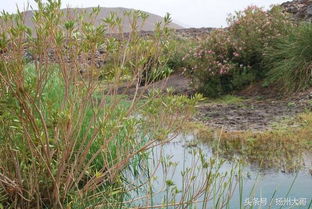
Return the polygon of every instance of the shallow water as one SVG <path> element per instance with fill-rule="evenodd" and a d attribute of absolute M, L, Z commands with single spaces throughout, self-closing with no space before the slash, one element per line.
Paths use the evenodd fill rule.
<path fill-rule="evenodd" d="M 264 170 L 248 164 L 241 168 L 242 184 L 238 183 L 237 175 L 233 174 L 232 178 L 236 180 L 232 182 L 237 182 L 236 187 L 231 187 L 234 192 L 230 201 L 229 209 L 248 208 L 285 208 L 308 209 L 311 202 L 312 194 L 312 175 L 309 173 L 312 166 L 311 154 L 306 153 L 304 158 L 305 166 L 300 170 L 295 173 L 287 174 L 277 170 Z M 201 169 L 200 155 L 209 161 L 211 159 L 222 160 L 222 158 L 213 154 L 209 145 L 202 144 L 195 147 L 189 147 L 185 145 L 194 140 L 194 135 L 181 135 L 173 141 L 161 147 L 157 147 L 152 150 L 150 159 L 148 165 L 149 171 L 156 177 L 152 184 L 153 190 L 156 194 L 146 202 L 142 201 L 140 205 L 145 205 L 149 203 L 155 205 L 161 204 L 165 199 L 176 199 L 177 202 L 182 198 L 180 193 L 173 197 L 169 198 L 166 188 L 169 188 L 165 181 L 170 180 L 170 184 L 174 185 L 180 190 L 187 190 L 187 192 L 198 189 L 203 183 L 204 176 L 206 171 L 203 172 L 196 168 L 196 164 Z M 236 162 L 227 161 L 218 169 L 211 169 L 218 173 L 224 173 L 233 171 L 238 172 L 239 169 Z M 187 182 L 181 173 L 189 168 L 194 170 L 192 175 L 197 176 L 188 189 L 182 182 Z M 216 200 L 212 199 L 208 201 L 208 206 L 199 203 L 187 208 L 215 208 Z M 157 164 L 162 158 L 162 165 Z M 216 182 L 224 182 L 221 178 Z M 239 185 L 243 185 L 240 193 Z M 203 196 L 198 199 L 203 201 Z M 167 208 L 179 208 L 171 206 Z M 142 181 L 147 179 L 143 176 Z M 134 182 L 139 179 L 133 179 Z M 202 155 L 197 154 L 202 152 Z"/>

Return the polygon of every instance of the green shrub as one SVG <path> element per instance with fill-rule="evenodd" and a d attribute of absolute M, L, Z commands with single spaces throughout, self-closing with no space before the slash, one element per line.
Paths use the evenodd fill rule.
<path fill-rule="evenodd" d="M 167 64 L 169 68 L 170 68 L 174 71 L 183 71 L 183 70 L 191 68 L 193 63 L 189 61 L 186 57 L 196 46 L 197 45 L 197 41 L 192 39 L 193 38 L 188 38 L 180 37 L 174 34 L 173 34 L 170 41 L 169 42 L 169 46 L 170 52 L 168 52 L 169 56 L 170 54 L 169 59 Z"/>
<path fill-rule="evenodd" d="M 278 40 L 270 47 L 266 51 L 266 61 L 269 72 L 266 79 L 266 84 L 277 85 L 285 94 L 290 93 L 295 91 L 304 89 L 311 86 L 312 72 L 312 23 L 304 23 L 294 29 L 288 36 L 282 37 Z"/>
<path fill-rule="evenodd" d="M 136 35 L 135 21 L 146 16 L 134 10 L 129 14 L 133 19 L 133 39 L 119 41 L 107 37 L 105 28 L 113 27 L 116 23 L 107 21 L 97 27 L 92 21 L 100 11 L 97 7 L 89 14 L 78 20 L 67 20 L 61 9 L 61 1 L 48 0 L 46 4 L 38 0 L 38 10 L 34 12 L 34 36 L 24 23 L 24 15 L 19 12 L 14 17 L 3 12 L 4 26 L 0 30 L 0 165 L 0 196 L 4 195 L 6 199 L 0 198 L 0 206 L 7 208 L 75 208 L 75 206 L 82 208 L 115 208 L 120 205 L 126 192 L 123 187 L 123 172 L 127 167 L 134 171 L 141 165 L 131 164 L 133 158 L 142 156 L 150 148 L 166 142 L 170 134 L 180 129 L 182 124 L 193 112 L 194 103 L 197 99 L 168 95 L 159 93 L 145 97 L 137 92 L 129 100 L 118 94 L 119 87 L 126 82 L 138 86 L 142 79 L 144 72 L 150 73 L 150 69 L 157 70 L 154 63 L 161 63 L 160 67 L 164 66 L 159 53 L 163 48 L 154 48 L 166 38 L 168 17 L 156 31 L 154 39 L 145 40 Z M 96 64 L 98 52 L 104 45 L 107 52 L 113 60 L 108 70 L 111 75 L 100 81 L 98 80 L 99 70 Z M 35 59 L 30 63 L 26 62 L 23 51 L 26 47 Z M 153 61 L 151 69 L 145 64 L 152 56 Z M 165 114 L 163 108 L 167 108 Z"/>
<path fill-rule="evenodd" d="M 101 44 L 102 57 L 104 58 L 104 65 L 99 68 L 101 68 L 98 77 L 102 80 L 110 80 L 115 76 L 122 72 L 123 76 L 121 80 L 126 81 L 130 78 L 139 73 L 140 75 L 140 85 L 144 86 L 167 77 L 171 72 L 167 65 L 168 61 L 172 55 L 172 50 L 169 42 L 169 38 L 172 31 L 167 27 L 171 22 L 171 18 L 169 14 L 165 15 L 163 22 L 160 22 L 155 25 L 154 33 L 146 37 L 142 36 L 141 31 L 148 16 L 144 12 L 138 11 L 124 12 L 123 19 L 128 19 L 131 31 L 126 37 L 123 31 L 123 23 L 121 18 L 115 14 L 112 14 L 103 20 L 106 24 L 112 24 L 111 26 L 119 35 L 108 37 Z M 123 54 L 122 60 L 119 59 L 120 54 Z M 119 65 L 120 61 L 123 64 Z"/>
<path fill-rule="evenodd" d="M 187 56 L 193 62 L 194 82 L 199 91 L 208 96 L 216 96 L 228 93 L 234 90 L 238 90 L 256 80 L 263 79 L 266 73 L 265 69 L 263 65 L 264 50 L 279 37 L 283 36 L 291 30 L 293 24 L 288 20 L 288 16 L 283 13 L 279 7 L 273 7 L 270 11 L 266 11 L 260 8 L 252 6 L 240 12 L 237 12 L 228 18 L 229 27 L 226 29 L 221 29 L 211 32 L 207 39 L 201 43 L 192 53 Z"/>
<path fill-rule="evenodd" d="M 265 75 L 265 69 L 263 66 L 263 56 L 265 48 L 270 45 L 278 38 L 287 34 L 291 29 L 293 24 L 285 13 L 282 12 L 282 8 L 276 6 L 267 11 L 264 10 L 255 6 L 251 6 L 243 11 L 237 12 L 233 15 L 228 17 L 229 31 L 233 45 L 234 57 L 232 57 L 232 61 L 244 66 L 250 66 L 257 79 L 262 79 Z"/>

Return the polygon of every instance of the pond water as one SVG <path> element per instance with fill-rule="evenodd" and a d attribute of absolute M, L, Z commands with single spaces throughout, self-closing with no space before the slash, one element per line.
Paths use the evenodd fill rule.
<path fill-rule="evenodd" d="M 312 164 L 312 159 L 310 153 L 304 154 L 304 166 L 298 171 L 291 173 L 286 173 L 278 169 L 263 169 L 247 163 L 242 166 L 241 163 L 237 163 L 237 159 L 223 161 L 221 157 L 213 153 L 211 148 L 206 144 L 198 144 L 195 146 L 186 146 L 196 138 L 191 134 L 189 135 L 180 135 L 173 141 L 161 147 L 157 147 L 152 150 L 148 162 L 144 167 L 149 172 L 143 172 L 131 180 L 134 182 L 139 182 L 150 181 L 150 188 L 143 189 L 139 192 L 134 193 L 134 198 L 138 198 L 141 201 L 134 203 L 137 205 L 160 205 L 164 202 L 176 203 L 182 201 L 189 200 L 189 196 L 196 195 L 196 191 L 202 191 L 203 187 L 211 192 L 207 192 L 202 195 L 198 195 L 198 202 L 186 208 L 227 208 L 231 209 L 246 208 L 281 208 L 310 209 L 312 199 L 312 176 L 311 172 Z M 162 208 L 185 208 L 185 207 L 175 205 Z M 153 195 L 142 197 L 147 193 L 153 189 Z M 209 183 L 205 182 L 208 173 L 211 180 Z M 226 206 L 221 202 L 227 202 Z M 208 189 L 206 185 L 211 185 Z M 231 194 L 227 193 L 232 190 Z"/>

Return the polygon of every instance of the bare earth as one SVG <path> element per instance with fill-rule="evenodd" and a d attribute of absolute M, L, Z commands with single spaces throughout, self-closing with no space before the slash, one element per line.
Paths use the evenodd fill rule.
<path fill-rule="evenodd" d="M 280 122 L 283 120 L 287 119 L 307 110 L 312 110 L 311 98 L 309 94 L 302 97 L 295 97 L 287 99 L 282 100 L 266 99 L 249 98 L 245 101 L 241 103 L 235 104 L 215 104 L 211 105 L 203 104 L 198 107 L 199 111 L 197 118 L 199 120 L 211 127 L 223 128 L 224 130 L 231 131 L 239 131 L 244 130 L 261 131 L 271 129 L 275 122 Z M 296 124 L 289 123 L 288 126 L 296 126 Z"/>

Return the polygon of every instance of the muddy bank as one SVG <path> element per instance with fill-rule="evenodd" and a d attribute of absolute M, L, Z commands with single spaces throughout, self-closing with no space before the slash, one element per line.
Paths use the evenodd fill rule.
<path fill-rule="evenodd" d="M 198 108 L 199 111 L 197 119 L 211 127 L 222 128 L 227 131 L 237 131 L 246 130 L 259 131 L 268 130 L 272 128 L 276 122 L 286 121 L 286 126 L 297 126 L 292 122 L 287 123 L 286 119 L 293 117 L 302 112 L 312 110 L 312 89 L 308 91 L 286 99 L 266 99 L 255 97 L 246 98 L 240 102 L 233 104 L 201 104 Z"/>

